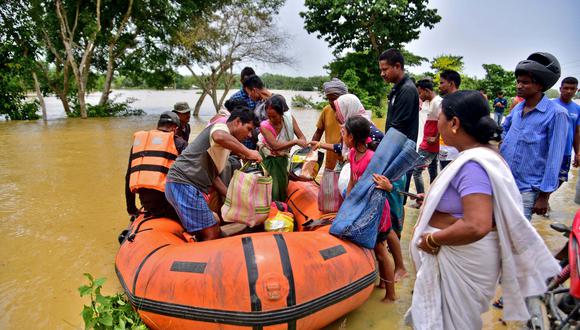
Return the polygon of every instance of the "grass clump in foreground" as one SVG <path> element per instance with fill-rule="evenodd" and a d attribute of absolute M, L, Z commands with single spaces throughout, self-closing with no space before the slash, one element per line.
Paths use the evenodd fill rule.
<path fill-rule="evenodd" d="M 95 279 L 91 274 L 85 273 L 84 275 L 89 281 L 89 285 L 83 285 L 78 288 L 81 297 L 90 296 L 91 301 L 90 305 L 84 305 L 83 310 L 81 314 L 85 324 L 85 329 L 96 329 L 94 330 L 108 329 L 121 330 L 121 329 L 144 330 L 148 329 L 139 316 L 127 300 L 125 293 L 118 293 L 112 296 L 105 296 L 101 294 L 101 289 L 107 278 L 101 278 Z"/>

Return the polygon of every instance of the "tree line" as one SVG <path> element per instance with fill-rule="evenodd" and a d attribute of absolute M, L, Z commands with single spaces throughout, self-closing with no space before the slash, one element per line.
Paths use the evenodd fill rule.
<path fill-rule="evenodd" d="M 4 59 L 0 64 L 0 113 L 14 119 L 36 119 L 39 106 L 45 117 L 44 96 L 54 95 L 60 100 L 67 116 L 86 118 L 90 116 L 130 114 L 124 104 L 116 104 L 110 98 L 111 88 L 198 88 L 201 92 L 193 114 L 198 113 L 205 98 L 209 96 L 215 109 L 220 109 L 229 90 L 240 88 L 239 75 L 233 69 L 245 62 L 294 64 L 294 60 L 287 53 L 292 38 L 277 27 L 274 20 L 285 0 L 217 0 L 211 1 L 189 0 L 32 0 L 7 2 L 0 7 L 0 56 Z M 325 66 L 329 77 L 286 77 L 274 74 L 260 74 L 266 85 L 270 89 L 320 90 L 323 82 L 331 77 L 341 78 L 368 108 L 379 115 L 385 112 L 386 96 L 389 89 L 380 76 L 377 61 L 379 54 L 389 48 L 402 49 L 408 66 L 429 62 L 432 70 L 415 76 L 415 80 L 430 76 L 437 84 L 440 71 L 452 69 L 462 73 L 462 89 L 483 89 L 492 98 L 500 89 L 509 97 L 515 95 L 515 80 L 512 72 L 496 64 L 482 64 L 486 74 L 482 79 L 463 74 L 463 59 L 460 55 L 445 54 L 429 59 L 405 50 L 405 45 L 418 37 L 421 28 L 433 28 L 441 19 L 436 9 L 428 7 L 428 0 L 408 0 L 376 1 L 370 6 L 366 0 L 305 0 L 305 10 L 301 13 L 306 31 L 326 41 L 332 49 L 335 58 Z M 101 91 L 101 96 L 97 105 L 86 104 L 86 96 L 89 91 Z M 33 90 L 37 97 L 34 102 L 26 102 L 25 93 Z M 185 68 L 189 75 L 178 74 L 178 68 Z"/>
<path fill-rule="evenodd" d="M 115 108 L 109 96 L 115 79 L 122 77 L 131 81 L 143 81 L 150 86 L 171 86 L 177 80 L 176 68 L 185 66 L 194 79 L 194 84 L 202 90 L 202 98 L 210 97 L 216 108 L 220 107 L 228 90 L 235 84 L 233 69 L 236 63 L 251 60 L 269 63 L 291 63 L 292 59 L 286 56 L 284 49 L 288 36 L 277 28 L 273 19 L 283 4 L 284 0 L 217 0 L 211 1 L 189 0 L 31 0 L 31 1 L 6 1 L 0 8 L 0 55 L 4 59 L 0 65 L 0 96 L 3 100 L 0 112 L 13 119 L 34 119 L 39 105 L 45 118 L 44 95 L 58 96 L 67 115 L 85 118 L 92 114 L 108 114 Z M 97 86 L 102 93 L 98 104 L 93 106 L 86 103 L 87 92 Z M 25 93 L 30 90 L 35 92 L 37 101 L 30 103 L 25 102 Z M 219 95 L 215 92 L 219 84 L 227 92 Z M 91 107 L 99 107 L 101 111 L 91 111 Z"/>

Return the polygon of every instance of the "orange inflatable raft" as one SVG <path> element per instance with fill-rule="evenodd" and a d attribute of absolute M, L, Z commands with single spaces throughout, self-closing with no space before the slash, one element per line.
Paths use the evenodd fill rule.
<path fill-rule="evenodd" d="M 179 222 L 161 218 L 147 219 L 140 217 L 130 226 L 128 238 L 123 241 L 116 258 L 116 270 L 119 280 L 131 302 L 149 327 L 155 329 L 235 329 L 242 328 L 265 329 L 317 329 L 325 326 L 363 304 L 372 292 L 376 276 L 374 259 L 371 252 L 352 243 L 340 240 L 323 230 L 285 233 L 257 233 L 234 236 L 212 241 L 191 243 L 183 236 L 183 229 Z M 318 188 L 306 182 L 292 182 L 289 188 L 289 204 L 299 209 L 296 228 L 301 228 L 300 223 L 318 217 L 316 200 L 302 198 Z"/>

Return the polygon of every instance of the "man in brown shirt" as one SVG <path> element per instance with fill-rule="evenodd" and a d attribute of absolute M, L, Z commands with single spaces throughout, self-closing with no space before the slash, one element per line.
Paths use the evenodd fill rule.
<path fill-rule="evenodd" d="M 341 143 L 340 123 L 337 121 L 336 116 L 334 102 L 340 96 L 348 93 L 348 88 L 343 82 L 336 78 L 323 84 L 324 92 L 330 104 L 324 107 L 320 115 L 316 126 L 317 129 L 312 138 L 312 141 L 320 141 L 324 133 L 326 143 L 332 144 Z M 327 152 L 325 165 L 326 169 L 334 170 L 337 162 L 342 162 L 343 160 L 340 154 L 332 152 Z"/>

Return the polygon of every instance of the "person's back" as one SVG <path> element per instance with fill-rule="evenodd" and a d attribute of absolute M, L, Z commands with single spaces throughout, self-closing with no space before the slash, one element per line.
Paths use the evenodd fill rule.
<path fill-rule="evenodd" d="M 167 172 L 175 160 L 187 144 L 183 139 L 175 134 L 179 125 L 179 117 L 171 111 L 166 111 L 161 116 L 158 123 L 157 129 L 149 131 L 140 131 L 134 134 L 134 139 L 128 166 L 125 183 L 125 191 L 127 212 L 135 217 L 139 212 L 135 205 L 135 194 L 139 195 L 140 202 L 146 214 L 150 216 L 166 217 L 178 220 L 177 214 L 165 198 L 164 192 Z"/>

